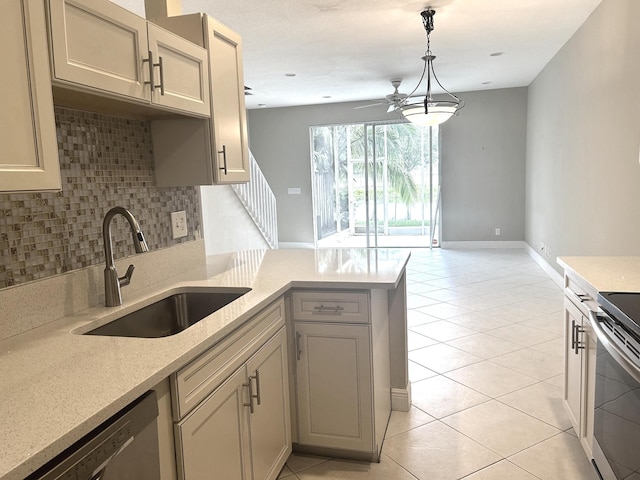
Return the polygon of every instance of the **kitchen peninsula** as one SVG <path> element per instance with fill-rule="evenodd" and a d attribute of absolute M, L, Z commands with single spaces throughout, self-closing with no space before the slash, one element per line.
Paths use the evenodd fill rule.
<path fill-rule="evenodd" d="M 123 291 L 123 306 L 111 308 L 94 305 L 0 341 L 0 373 L 4 382 L 0 404 L 4 417 L 0 430 L 0 480 L 24 478 L 128 404 L 163 381 L 237 330 L 268 306 L 280 299 L 290 300 L 290 291 L 346 291 L 368 292 L 371 298 L 380 298 L 384 292 L 385 316 L 388 320 L 390 400 L 392 409 L 407 409 L 410 402 L 408 383 L 406 331 L 406 267 L 410 252 L 401 250 L 374 249 L 268 250 L 239 252 L 208 257 L 206 265 L 187 268 L 179 273 L 172 267 L 168 275 L 153 276 L 154 265 L 160 270 L 167 267 L 149 255 L 174 256 L 184 246 L 177 246 L 122 260 L 141 264 L 136 290 Z M 81 335 L 88 331 L 160 299 L 171 290 L 213 287 L 239 287 L 251 289 L 248 293 L 180 333 L 162 338 L 133 338 Z M 27 299 L 39 291 L 46 297 L 49 287 L 47 279 L 0 291 L 0 300 L 8 309 L 3 309 L 0 325 L 30 317 L 46 315 L 46 311 L 26 313 L 14 309 L 22 301 L 28 311 Z M 69 274 L 91 278 L 96 266 Z M 67 291 L 67 296 L 91 296 L 85 292 Z M 101 285 L 88 285 L 90 291 L 100 290 Z M 47 297 L 53 303 L 70 299 Z M 196 251 L 203 252 L 201 241 L 196 241 Z M 58 311 L 53 304 L 49 312 Z M 292 320 L 286 317 L 288 329 Z"/>

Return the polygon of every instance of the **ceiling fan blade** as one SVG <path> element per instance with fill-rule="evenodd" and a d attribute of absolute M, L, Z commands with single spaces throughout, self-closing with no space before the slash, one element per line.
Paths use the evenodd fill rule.
<path fill-rule="evenodd" d="M 353 108 L 355 109 L 359 109 L 372 107 L 386 104 L 386 102 L 378 102 L 380 103 L 375 103 L 361 106 L 357 106 Z"/>

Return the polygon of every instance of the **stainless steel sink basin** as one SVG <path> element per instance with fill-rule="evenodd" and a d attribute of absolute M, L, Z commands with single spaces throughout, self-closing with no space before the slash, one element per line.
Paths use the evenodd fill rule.
<path fill-rule="evenodd" d="M 155 338 L 173 335 L 187 329 L 207 316 L 232 302 L 252 289 L 246 288 L 226 288 L 213 291 L 198 291 L 178 293 L 172 295 L 83 334 L 86 335 Z"/>

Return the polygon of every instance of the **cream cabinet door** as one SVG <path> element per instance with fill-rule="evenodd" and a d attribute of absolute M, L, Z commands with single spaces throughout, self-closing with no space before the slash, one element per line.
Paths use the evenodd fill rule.
<path fill-rule="evenodd" d="M 574 429 L 587 455 L 591 457 L 592 451 L 593 425 L 595 394 L 595 388 L 594 381 L 596 374 L 597 337 L 588 320 L 578 308 L 569 300 L 565 298 L 565 333 L 564 392 L 563 401 Z"/>
<path fill-rule="evenodd" d="M 176 425 L 178 471 L 180 480 L 216 479 L 237 480 L 251 479 L 248 418 L 249 408 L 244 405 L 247 397 L 245 383 L 247 370 L 243 366 L 215 391 L 198 407 L 183 420 Z"/>
<path fill-rule="evenodd" d="M 373 450 L 373 409 L 369 327 L 365 325 L 349 325 L 295 322 L 295 330 L 297 345 L 297 378 L 298 444 L 369 452 Z"/>
<path fill-rule="evenodd" d="M 203 115 L 209 116 L 210 110 L 207 51 L 200 47 L 168 31 L 149 23 L 148 28 L 149 49 L 152 55 L 154 66 L 154 87 L 152 95 L 152 103 Z"/>
<path fill-rule="evenodd" d="M 576 328 L 583 326 L 583 317 L 580 311 L 572 304 L 570 300 L 565 299 L 564 325 L 565 337 L 564 356 L 564 386 L 563 401 L 572 424 L 578 435 L 580 431 L 581 401 L 582 367 L 582 356 L 579 349 L 577 354 L 575 350 L 576 334 Z"/>
<path fill-rule="evenodd" d="M 0 191 L 21 191 L 60 190 L 61 186 L 57 145 L 47 50 L 46 23 L 44 3 L 30 0 L 14 0 L 4 3 L 0 23 L 0 40 L 4 46 L 0 51 L 0 62 L 3 66 L 0 94 L 0 138 L 2 146 L 0 157 Z"/>
<path fill-rule="evenodd" d="M 205 14 L 204 19 L 206 32 L 205 39 L 209 54 L 210 79 L 212 100 L 213 148 L 215 179 L 217 184 L 249 182 L 249 161 L 242 57 L 242 43 L 240 35 Z"/>
<path fill-rule="evenodd" d="M 146 20 L 108 1 L 100 0 L 49 0 L 53 75 L 55 79 L 70 83 L 149 102 L 151 98 L 150 87 L 144 83 L 149 81 L 149 64 L 143 61 L 149 57 Z"/>
<path fill-rule="evenodd" d="M 254 397 L 250 419 L 253 480 L 271 480 L 277 478 L 291 451 L 291 441 L 286 334 L 284 328 L 265 345 L 247 362 L 247 369 Z"/>

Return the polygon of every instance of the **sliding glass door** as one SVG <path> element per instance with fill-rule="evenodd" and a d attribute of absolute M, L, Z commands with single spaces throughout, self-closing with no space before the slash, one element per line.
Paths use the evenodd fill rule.
<path fill-rule="evenodd" d="M 317 245 L 331 247 L 419 247 L 438 246 L 440 237 L 438 217 L 439 207 L 439 164 L 437 128 L 424 128 L 408 123 L 369 123 L 315 127 L 311 128 L 313 168 L 314 208 Z"/>

